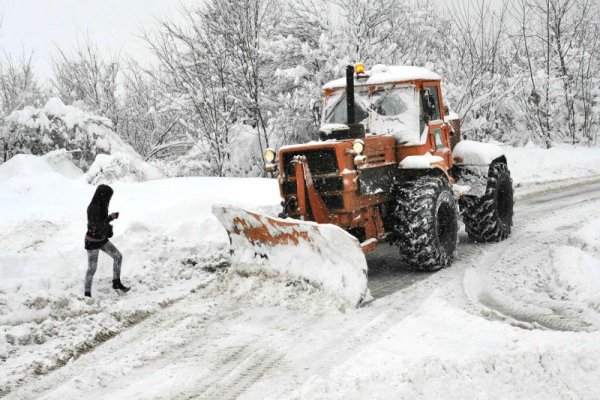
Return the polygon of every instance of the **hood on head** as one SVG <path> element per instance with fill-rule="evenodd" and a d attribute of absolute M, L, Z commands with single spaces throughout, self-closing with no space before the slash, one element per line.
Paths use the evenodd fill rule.
<path fill-rule="evenodd" d="M 108 206 L 108 205 L 113 194 L 113 189 L 109 186 L 104 184 L 100 184 L 97 188 L 90 204 L 96 204 Z"/>

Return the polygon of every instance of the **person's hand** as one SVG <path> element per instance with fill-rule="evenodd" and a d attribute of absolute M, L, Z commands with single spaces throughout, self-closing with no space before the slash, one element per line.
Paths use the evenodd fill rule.
<path fill-rule="evenodd" d="M 110 215 L 111 219 L 115 220 L 116 219 L 119 217 L 119 212 L 115 212 L 111 214 Z"/>

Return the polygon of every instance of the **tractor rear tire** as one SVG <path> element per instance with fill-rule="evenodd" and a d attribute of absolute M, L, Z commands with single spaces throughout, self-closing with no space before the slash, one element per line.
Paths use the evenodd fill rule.
<path fill-rule="evenodd" d="M 422 176 L 401 185 L 397 192 L 397 204 L 394 211 L 394 229 L 401 256 L 408 266 L 415 269 L 427 271 L 435 271 L 449 266 L 453 259 L 457 244 L 458 224 L 458 209 L 450 185 L 445 177 L 437 176 Z"/>
<path fill-rule="evenodd" d="M 497 242 L 506 239 L 510 234 L 513 222 L 513 194 L 512 181 L 507 165 L 501 162 L 497 162 L 490 165 L 489 170 L 486 191 L 483 196 L 479 197 L 464 195 L 459 201 L 459 205 L 462 211 L 463 219 L 468 236 L 475 242 Z"/>

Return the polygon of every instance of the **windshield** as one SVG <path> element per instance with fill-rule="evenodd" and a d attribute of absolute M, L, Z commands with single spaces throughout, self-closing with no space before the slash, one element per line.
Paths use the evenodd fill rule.
<path fill-rule="evenodd" d="M 327 99 L 324 110 L 325 119 L 323 123 L 330 124 L 343 124 L 347 123 L 347 107 L 346 96 L 344 92 L 336 92 Z M 355 116 L 358 123 L 367 124 L 368 113 L 367 110 L 369 106 L 368 99 L 368 92 L 355 92 Z"/>
<path fill-rule="evenodd" d="M 374 90 L 369 92 L 363 91 L 355 91 L 356 111 L 356 120 L 364 124 L 369 133 L 390 134 L 396 137 L 399 143 L 413 145 L 422 144 L 419 119 L 420 115 L 420 108 L 419 97 L 413 85 L 403 85 Z M 329 96 L 325 102 L 324 111 L 324 123 L 329 124 L 347 123 L 346 98 L 344 91 L 339 91 Z"/>

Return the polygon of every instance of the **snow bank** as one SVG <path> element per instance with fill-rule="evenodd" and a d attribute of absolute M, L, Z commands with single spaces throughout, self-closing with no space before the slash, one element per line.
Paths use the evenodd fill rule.
<path fill-rule="evenodd" d="M 20 187 L 23 188 L 30 188 L 39 184 L 45 187 L 49 184 L 63 184 L 66 179 L 73 179 L 81 177 L 83 173 L 80 169 L 75 166 L 66 152 L 62 151 L 57 151 L 49 153 L 43 157 L 21 154 L 17 155 L 10 159 L 5 163 L 0 165 L 0 183 L 2 183 L 5 194 L 10 194 L 9 181 L 12 188 Z"/>
<path fill-rule="evenodd" d="M 341 296 L 354 306 L 369 297 L 367 286 L 367 263 L 357 239 L 340 228 L 334 225 L 300 221 L 289 221 L 282 219 L 263 216 L 230 206 L 214 206 L 213 212 L 229 232 L 232 252 L 232 263 L 235 267 L 253 270 L 263 269 L 297 278 L 303 278 L 314 284 L 324 288 Z"/>
<path fill-rule="evenodd" d="M 516 148 L 508 146 L 502 146 L 505 152 L 512 178 L 515 184 L 537 184 L 560 180 L 582 178 L 600 174 L 600 148 L 579 147 L 565 144 L 557 145 L 549 149 L 545 149 L 530 144 L 522 148 Z"/>
<path fill-rule="evenodd" d="M 0 182 L 4 182 L 9 180 L 26 179 L 32 177 L 48 174 L 53 174 L 56 172 L 48 162 L 42 158 L 29 155 L 19 154 L 10 159 L 5 163 L 0 165 Z"/>
<path fill-rule="evenodd" d="M 485 165 L 501 155 L 505 155 L 513 182 L 516 187 L 525 186 L 531 186 L 548 183 L 600 176 L 600 148 L 581 147 L 564 144 L 558 144 L 549 149 L 539 147 L 530 143 L 526 146 L 518 148 L 494 143 L 485 143 L 463 140 L 457 144 L 453 152 L 453 157 L 463 157 L 463 164 L 476 164 Z"/>
<path fill-rule="evenodd" d="M 42 157 L 53 169 L 55 171 L 66 177 L 75 179 L 81 177 L 83 171 L 74 164 L 73 161 L 72 155 L 64 149 L 52 151 L 46 154 Z"/>
<path fill-rule="evenodd" d="M 158 168 L 146 162 L 138 156 L 118 152 L 112 155 L 102 154 L 97 155 L 95 161 L 90 167 L 86 174 L 87 180 L 90 184 L 96 185 L 102 183 L 109 184 L 115 182 L 141 182 L 154 179 L 164 178 L 165 176 Z"/>
<path fill-rule="evenodd" d="M 569 243 L 591 253 L 595 254 L 596 256 L 600 257 L 600 219 L 595 219 L 590 222 L 574 233 L 569 239 Z"/>
<path fill-rule="evenodd" d="M 578 248 L 569 246 L 565 246 L 557 248 L 553 252 L 553 262 L 552 267 L 556 282 L 561 287 L 566 288 L 570 297 L 575 297 L 579 302 L 587 305 L 592 309 L 600 311 L 600 259 L 596 258 L 590 254 Z"/>

